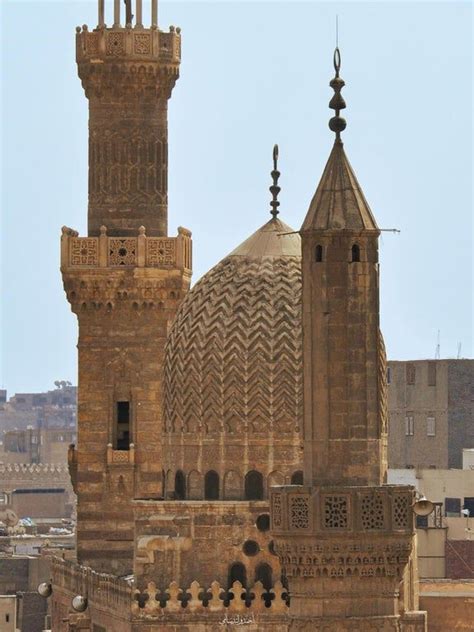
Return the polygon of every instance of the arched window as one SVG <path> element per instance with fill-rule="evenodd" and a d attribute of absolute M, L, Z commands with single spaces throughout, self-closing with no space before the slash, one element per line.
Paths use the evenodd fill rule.
<path fill-rule="evenodd" d="M 266 590 L 271 590 L 273 582 L 272 579 L 272 569 L 270 565 L 266 563 L 262 563 L 257 566 L 255 573 L 255 582 L 260 581 Z"/>
<path fill-rule="evenodd" d="M 292 474 L 291 479 L 291 484 L 294 485 L 303 485 L 303 472 L 301 471 L 296 471 Z"/>
<path fill-rule="evenodd" d="M 352 262 L 360 262 L 360 249 L 359 245 L 355 244 L 354 244 L 351 251 L 352 253 Z"/>
<path fill-rule="evenodd" d="M 180 470 L 178 470 L 175 475 L 175 495 L 176 499 L 180 500 L 184 500 L 186 496 L 186 486 L 184 473 Z"/>
<path fill-rule="evenodd" d="M 245 500 L 263 500 L 263 477 L 261 473 L 256 471 L 251 471 L 246 474 L 245 481 Z"/>
<path fill-rule="evenodd" d="M 242 586 L 247 587 L 247 573 L 244 564 L 239 562 L 231 565 L 229 569 L 228 576 L 228 589 L 232 586 L 235 581 L 239 581 L 242 585 Z"/>
<path fill-rule="evenodd" d="M 323 260 L 323 249 L 322 245 L 316 245 L 315 250 L 315 261 L 318 262 L 322 262 Z"/>
<path fill-rule="evenodd" d="M 205 479 L 205 500 L 219 500 L 219 477 L 218 473 L 213 470 L 206 472 Z"/>

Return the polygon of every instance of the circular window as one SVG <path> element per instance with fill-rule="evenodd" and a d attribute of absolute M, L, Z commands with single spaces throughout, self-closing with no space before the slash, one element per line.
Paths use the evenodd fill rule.
<path fill-rule="evenodd" d="M 250 556 L 254 556 L 258 553 L 260 549 L 258 543 L 252 540 L 248 540 L 244 543 L 243 547 L 243 551 L 245 555 Z"/>
<path fill-rule="evenodd" d="M 268 547 L 269 551 L 272 555 L 277 555 L 275 551 L 274 545 L 274 541 L 272 539 L 269 543 Z"/>
<path fill-rule="evenodd" d="M 269 530 L 270 528 L 270 518 L 269 514 L 262 514 L 257 517 L 256 521 L 256 525 L 258 530 L 264 532 Z"/>

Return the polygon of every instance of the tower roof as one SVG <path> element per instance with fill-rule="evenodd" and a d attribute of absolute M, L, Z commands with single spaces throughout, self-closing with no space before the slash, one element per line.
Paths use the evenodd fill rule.
<path fill-rule="evenodd" d="M 302 232 L 309 230 L 379 230 L 374 217 L 367 202 L 347 157 L 340 137 L 346 126 L 346 120 L 340 116 L 340 111 L 346 108 L 346 103 L 340 92 L 346 83 L 339 75 L 341 63 L 340 50 L 336 47 L 333 60 L 335 72 L 335 77 L 329 82 L 335 93 L 329 103 L 329 107 L 335 111 L 335 116 L 330 119 L 329 127 L 336 135 L 335 142 L 316 192 L 310 204 L 308 212 L 301 228 Z"/>
<path fill-rule="evenodd" d="M 313 230 L 379 230 L 377 224 L 348 159 L 345 153 L 342 141 L 337 137 L 319 184 L 310 204 L 308 212 L 300 231 Z"/>

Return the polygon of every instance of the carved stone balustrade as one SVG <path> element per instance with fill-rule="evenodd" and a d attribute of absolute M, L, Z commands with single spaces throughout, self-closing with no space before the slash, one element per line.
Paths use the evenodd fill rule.
<path fill-rule="evenodd" d="M 78 30 L 76 38 L 76 58 L 78 62 L 87 61 L 99 63 L 105 61 L 119 61 L 122 57 L 129 61 L 151 61 L 169 64 L 171 73 L 174 66 L 178 69 L 181 57 L 181 39 L 180 30 L 172 27 L 168 33 L 155 29 L 116 27 L 108 29 L 106 28 L 89 31 L 88 27 L 84 26 Z"/>
<path fill-rule="evenodd" d="M 107 237 L 105 226 L 101 230 L 101 235 L 97 237 L 79 237 L 77 232 L 67 227 L 63 227 L 61 241 L 61 269 L 65 271 L 71 269 L 110 268 L 149 267 L 163 270 L 174 268 L 190 271 L 192 267 L 191 234 L 186 228 L 178 227 L 178 237 L 147 237 L 143 228 L 136 237 Z"/>
<path fill-rule="evenodd" d="M 352 576 L 367 577 L 390 576 L 401 577 L 412 550 L 412 537 L 414 533 L 414 518 L 412 508 L 414 497 L 413 489 L 407 486 L 311 488 L 303 486 L 272 487 L 271 500 L 271 516 L 272 530 L 275 540 L 275 549 L 287 577 L 337 577 Z M 390 535 L 390 544 L 385 538 Z"/>

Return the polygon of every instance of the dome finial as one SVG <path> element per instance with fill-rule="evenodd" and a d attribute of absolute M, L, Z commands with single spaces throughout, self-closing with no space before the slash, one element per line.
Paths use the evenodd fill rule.
<path fill-rule="evenodd" d="M 271 213 L 275 220 L 279 213 L 278 208 L 280 206 L 280 202 L 278 200 L 278 195 L 281 189 L 278 185 L 278 180 L 280 176 L 280 171 L 278 171 L 278 161 L 279 149 L 277 144 L 275 144 L 273 150 L 273 169 L 271 174 L 273 181 L 272 185 L 269 189 L 272 194 L 273 198 L 270 204 L 272 208 Z"/>
<path fill-rule="evenodd" d="M 345 109 L 346 108 L 346 104 L 341 94 L 341 91 L 345 84 L 344 80 L 339 75 L 341 64 L 341 58 L 340 51 L 337 45 L 336 46 L 333 57 L 333 61 L 335 72 L 335 76 L 331 81 L 329 85 L 332 87 L 335 93 L 329 103 L 329 108 L 335 110 L 335 116 L 330 119 L 329 124 L 329 128 L 336 133 L 336 140 L 340 142 L 340 134 L 346 127 L 346 120 L 340 116 L 340 110 Z"/>

